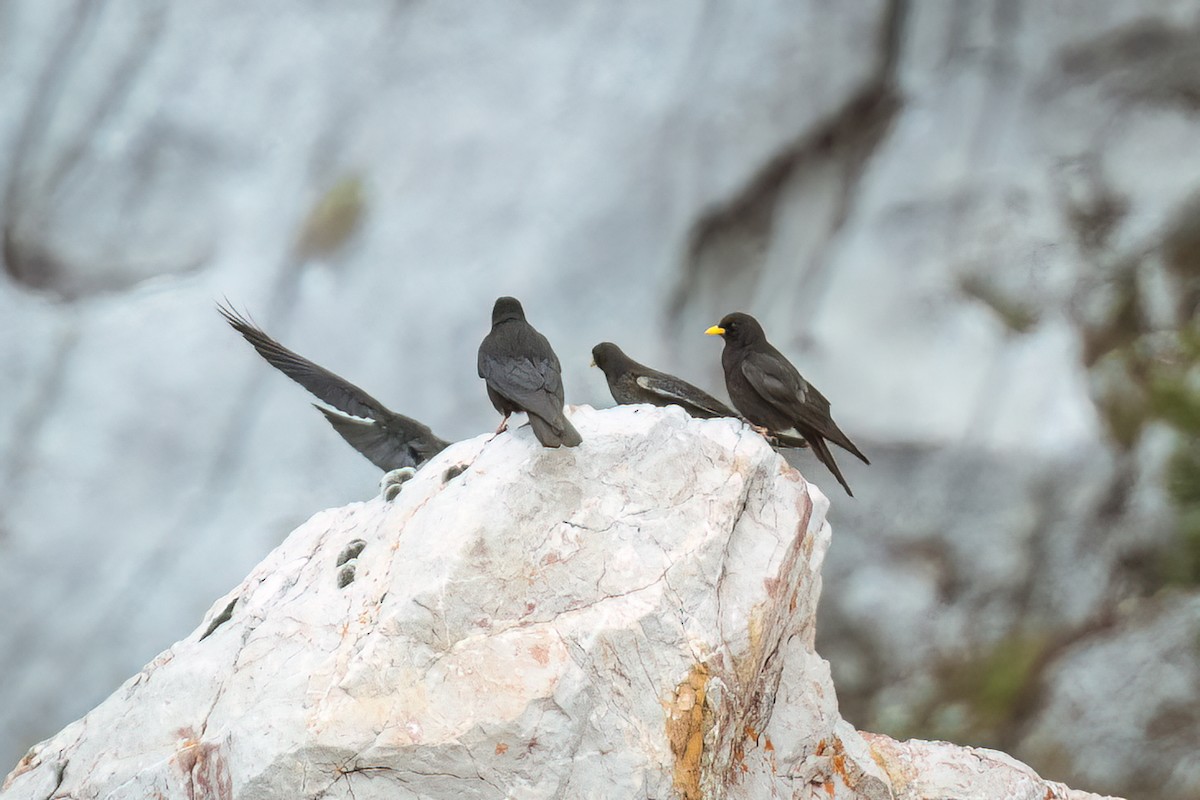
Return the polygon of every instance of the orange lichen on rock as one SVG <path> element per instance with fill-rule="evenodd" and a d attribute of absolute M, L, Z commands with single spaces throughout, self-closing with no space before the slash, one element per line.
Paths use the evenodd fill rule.
<path fill-rule="evenodd" d="M 703 800 L 700 783 L 705 729 L 705 697 L 710 674 L 706 665 L 696 663 L 686 679 L 677 686 L 673 699 L 666 706 L 666 732 L 675 760 L 673 785 L 684 800 Z"/>

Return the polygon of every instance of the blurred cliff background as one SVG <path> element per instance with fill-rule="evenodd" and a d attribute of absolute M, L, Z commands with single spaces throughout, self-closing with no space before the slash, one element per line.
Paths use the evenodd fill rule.
<path fill-rule="evenodd" d="M 701 332 L 728 310 L 747 310 L 833 403 L 836 419 L 874 460 L 871 468 L 840 458 L 857 497 L 851 501 L 805 452 L 790 458 L 831 497 L 834 542 L 825 576 L 818 650 L 831 661 L 844 715 L 863 729 L 1000 747 L 1076 787 L 1156 799 L 1200 795 L 1200 142 L 1200 0 L 961 0 L 957 2 L 535 3 L 273 0 L 9 0 L 0 5 L 0 712 L 0 764 L 5 772 L 29 746 L 89 709 L 161 649 L 194 629 L 206 607 L 313 511 L 373 496 L 378 473 L 329 429 L 301 389 L 268 368 L 214 311 L 225 295 L 283 342 L 452 439 L 491 430 L 497 422 L 474 368 L 494 297 L 514 293 L 562 357 L 569 402 L 611 405 L 601 374 L 588 368 L 592 344 L 611 338 L 636 358 L 723 392 L 718 343 Z"/>

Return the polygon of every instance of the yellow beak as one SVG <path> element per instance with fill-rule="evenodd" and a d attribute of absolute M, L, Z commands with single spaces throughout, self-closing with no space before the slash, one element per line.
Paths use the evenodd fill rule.
<path fill-rule="evenodd" d="M 726 333 L 725 329 L 715 325 L 706 330 L 705 333 L 708 335 L 723 335 Z"/>

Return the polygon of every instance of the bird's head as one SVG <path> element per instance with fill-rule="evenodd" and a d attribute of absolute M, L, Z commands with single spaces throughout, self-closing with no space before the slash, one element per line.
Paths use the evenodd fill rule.
<path fill-rule="evenodd" d="M 739 346 L 765 341 L 765 334 L 761 326 L 756 319 L 746 313 L 735 312 L 725 315 L 718 324 L 707 329 L 705 334 L 722 336 L 728 345 Z"/>
<path fill-rule="evenodd" d="M 492 316 L 492 327 L 502 322 L 513 320 L 525 320 L 525 316 L 520 302 L 514 297 L 504 296 L 497 299 L 493 307 Z"/>
<path fill-rule="evenodd" d="M 599 368 L 607 373 L 608 367 L 615 364 L 618 360 L 624 358 L 625 355 L 618 346 L 610 342 L 603 342 L 592 348 L 592 366 Z"/>

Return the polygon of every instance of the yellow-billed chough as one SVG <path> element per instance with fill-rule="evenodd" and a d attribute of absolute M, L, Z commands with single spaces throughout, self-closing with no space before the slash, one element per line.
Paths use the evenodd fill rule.
<path fill-rule="evenodd" d="M 826 442 L 833 442 L 868 464 L 868 460 L 831 418 L 829 401 L 800 375 L 794 366 L 767 340 L 760 323 L 747 313 L 731 313 L 705 332 L 710 335 L 721 335 L 725 341 L 722 358 L 727 390 L 734 405 L 750 422 L 765 429 L 768 434 L 798 434 L 808 441 L 818 459 L 829 468 L 848 494 L 853 495 L 841 473 Z"/>

